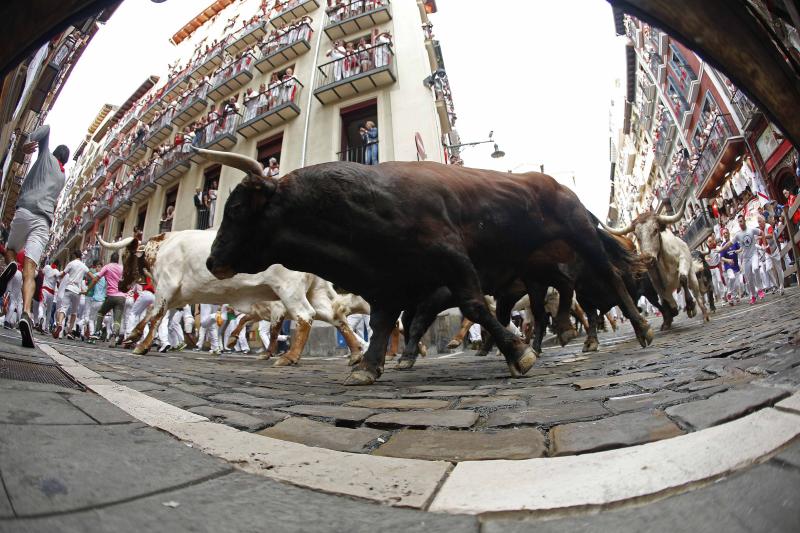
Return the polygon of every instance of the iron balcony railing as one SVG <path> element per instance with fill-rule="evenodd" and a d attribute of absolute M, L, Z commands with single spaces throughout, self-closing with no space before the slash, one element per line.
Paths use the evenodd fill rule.
<path fill-rule="evenodd" d="M 265 115 L 287 103 L 296 103 L 303 86 L 295 77 L 288 79 L 267 87 L 265 91 L 251 98 L 244 103 L 244 111 L 242 119 L 242 124 L 246 123 L 252 120 Z"/>
<path fill-rule="evenodd" d="M 753 115 L 759 111 L 758 107 L 743 93 L 737 88 L 733 94 L 731 99 L 735 112 L 736 110 L 737 115 L 742 123 L 747 123 L 753 116 Z"/>
<path fill-rule="evenodd" d="M 124 185 L 117 191 L 113 194 L 111 204 L 113 212 L 122 204 L 128 201 L 134 182 L 129 182 Z"/>
<path fill-rule="evenodd" d="M 255 63 L 258 58 L 257 55 L 261 56 L 258 48 L 256 48 L 257 53 L 252 52 L 248 52 L 242 55 L 240 59 L 224 67 L 212 78 L 211 83 L 212 91 L 217 89 L 242 71 L 249 71 Z"/>
<path fill-rule="evenodd" d="M 182 162 L 186 160 L 191 154 L 190 149 L 182 144 L 174 146 L 163 155 L 154 174 L 154 179 L 157 180 L 162 176 L 173 169 Z"/>
<path fill-rule="evenodd" d="M 151 122 L 150 129 L 146 137 L 146 139 L 152 138 L 161 128 L 170 124 L 175 113 L 175 107 L 168 107 L 163 113 L 158 120 Z"/>
<path fill-rule="evenodd" d="M 189 69 L 190 74 L 194 72 L 197 68 L 216 55 L 221 53 L 226 45 L 227 39 L 223 39 L 223 40 L 217 43 L 216 45 L 200 55 L 190 64 Z"/>
<path fill-rule="evenodd" d="M 197 220 L 196 229 L 200 230 L 204 230 L 210 228 L 210 210 L 206 207 L 202 207 L 197 209 Z"/>
<path fill-rule="evenodd" d="M 277 30 L 273 31 L 274 36 L 261 46 L 262 57 L 266 57 L 272 54 L 280 52 L 290 47 L 297 42 L 304 40 L 310 41 L 314 32 L 308 23 L 303 23 L 292 27 L 288 30 Z"/>
<path fill-rule="evenodd" d="M 330 85 L 334 85 L 356 76 L 372 72 L 392 66 L 394 54 L 390 43 L 380 43 L 351 53 L 318 66 L 317 77 L 314 90 Z"/>
<path fill-rule="evenodd" d="M 235 135 L 235 130 L 238 124 L 240 118 L 240 114 L 231 114 L 226 116 L 221 117 L 205 126 L 201 131 L 202 132 L 199 136 L 196 134 L 193 145 L 200 147 L 205 147 L 213 144 L 226 135 Z"/>
<path fill-rule="evenodd" d="M 349 147 L 342 151 L 337 153 L 337 160 L 342 161 L 353 162 L 370 165 L 378 165 L 378 158 L 379 140 L 366 145 L 351 147 Z"/>
<path fill-rule="evenodd" d="M 328 22 L 325 26 L 330 26 L 338 24 L 349 19 L 353 18 L 376 11 L 389 5 L 389 0 L 353 0 L 348 3 L 340 3 L 332 7 L 328 12 Z"/>
<path fill-rule="evenodd" d="M 180 98 L 175 107 L 176 111 L 176 114 L 181 114 L 196 100 L 205 98 L 210 88 L 209 83 L 202 83 L 193 90 L 184 96 Z"/>
<path fill-rule="evenodd" d="M 726 141 L 731 135 L 731 129 L 726 120 L 727 114 L 717 114 L 714 118 L 708 136 L 703 144 L 698 161 L 693 172 L 695 182 L 698 184 L 698 190 L 702 190 L 703 187 L 723 149 Z"/>
<path fill-rule="evenodd" d="M 713 224 L 705 212 L 700 212 L 689 224 L 682 238 L 689 246 L 691 250 L 699 246 L 703 241 L 713 230 Z"/>
<path fill-rule="evenodd" d="M 168 220 L 164 220 L 160 221 L 159 232 L 162 233 L 168 232 L 172 231 L 173 218 Z"/>
<path fill-rule="evenodd" d="M 130 194 L 135 195 L 145 187 L 153 182 L 156 174 L 161 164 L 152 161 L 148 166 L 138 172 L 134 177 Z"/>

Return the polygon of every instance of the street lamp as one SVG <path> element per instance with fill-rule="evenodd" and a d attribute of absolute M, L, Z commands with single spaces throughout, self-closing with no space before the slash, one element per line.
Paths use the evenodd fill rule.
<path fill-rule="evenodd" d="M 490 131 L 489 136 L 488 134 L 489 140 L 481 141 L 451 145 L 444 144 L 445 148 L 450 149 L 455 149 L 479 145 L 484 144 L 493 143 L 494 147 L 494 150 L 491 155 L 492 158 L 497 159 L 501 158 L 505 156 L 505 152 L 499 149 L 498 145 L 493 139 L 493 131 Z"/>

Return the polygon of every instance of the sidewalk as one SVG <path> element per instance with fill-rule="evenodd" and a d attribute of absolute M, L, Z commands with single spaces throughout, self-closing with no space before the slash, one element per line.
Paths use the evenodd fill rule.
<path fill-rule="evenodd" d="M 643 501 L 607 509 L 579 510 L 566 517 L 555 513 L 504 513 L 473 516 L 444 514 L 397 508 L 305 489 L 239 470 L 237 465 L 206 454 L 160 430 L 147 426 L 92 392 L 62 386 L 9 379 L 0 373 L 0 531 L 75 531 L 209 531 L 297 532 L 332 531 L 466 531 L 507 532 L 530 531 L 711 531 L 800 531 L 800 442 L 796 439 L 771 459 L 696 489 L 682 488 L 676 496 L 656 495 Z M 3 335 L 0 344 L 0 372 L 10 360 L 52 364 L 52 359 L 40 351 L 24 350 Z"/>

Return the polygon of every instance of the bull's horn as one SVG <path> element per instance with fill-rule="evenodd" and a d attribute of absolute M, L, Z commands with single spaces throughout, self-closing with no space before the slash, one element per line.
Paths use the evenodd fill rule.
<path fill-rule="evenodd" d="M 683 215 L 686 205 L 686 201 L 684 201 L 681 207 L 677 213 L 671 216 L 659 215 L 657 217 L 658 222 L 666 225 L 673 224 L 681 219 Z"/>
<path fill-rule="evenodd" d="M 113 243 L 109 243 L 98 237 L 99 242 L 104 248 L 112 250 L 117 250 L 125 248 L 131 244 L 135 240 L 132 236 Z"/>
<path fill-rule="evenodd" d="M 620 236 L 624 236 L 633 231 L 634 227 L 634 223 L 632 222 L 628 225 L 621 229 L 614 228 L 610 227 L 605 224 L 601 222 L 601 224 L 605 230 L 612 234 Z"/>
<path fill-rule="evenodd" d="M 241 154 L 212 150 L 202 149 L 193 147 L 192 149 L 209 160 L 228 166 L 236 168 L 244 172 L 249 176 L 256 177 L 264 177 L 264 167 L 257 160 Z"/>

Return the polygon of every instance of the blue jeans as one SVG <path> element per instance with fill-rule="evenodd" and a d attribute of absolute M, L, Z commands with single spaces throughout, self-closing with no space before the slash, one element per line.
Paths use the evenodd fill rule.
<path fill-rule="evenodd" d="M 370 143 L 365 148 L 365 165 L 378 165 L 378 143 Z"/>

